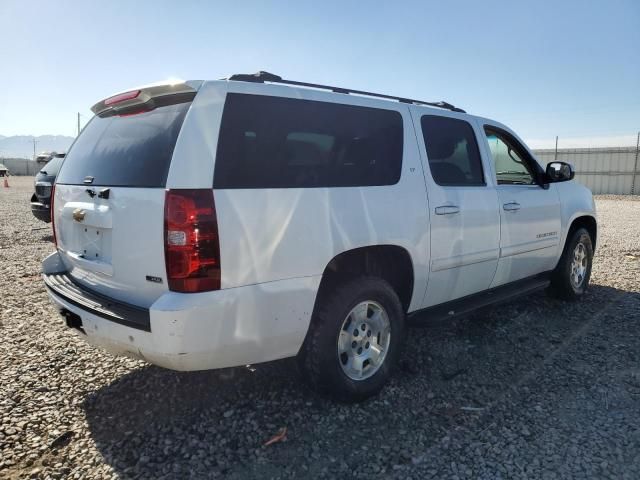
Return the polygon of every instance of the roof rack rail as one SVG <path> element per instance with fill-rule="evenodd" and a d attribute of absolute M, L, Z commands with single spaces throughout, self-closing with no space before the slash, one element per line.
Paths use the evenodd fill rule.
<path fill-rule="evenodd" d="M 466 113 L 465 110 L 458 108 L 451 104 L 443 101 L 435 102 L 430 102 L 388 95 L 337 87 L 283 79 L 279 76 L 265 71 L 260 71 L 254 74 L 234 74 L 227 78 L 227 80 L 236 81 L 241 81 L 257 83 L 262 83 L 267 82 L 329 90 L 337 93 L 361 95 L 398 101 L 402 103 L 431 106 L 450 110 L 455 112 Z"/>

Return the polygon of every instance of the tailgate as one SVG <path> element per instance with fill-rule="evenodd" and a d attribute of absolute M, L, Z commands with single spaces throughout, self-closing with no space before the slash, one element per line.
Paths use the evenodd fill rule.
<path fill-rule="evenodd" d="M 57 245 L 72 280 L 105 297 L 140 307 L 148 307 L 168 289 L 164 256 L 164 210 L 166 181 L 178 136 L 194 95 L 186 96 L 181 88 L 179 95 L 166 95 L 154 97 L 146 91 L 135 91 L 136 97 L 141 97 L 146 103 L 132 103 L 131 95 L 126 95 L 125 107 L 102 109 L 85 127 L 67 155 L 57 178 L 53 208 Z M 100 104 L 113 104 L 110 98 Z"/>
<path fill-rule="evenodd" d="M 91 189 L 83 186 L 57 185 L 55 192 L 55 216 L 58 247 L 70 275 L 74 280 L 103 295 L 139 306 L 148 307 L 166 290 L 163 235 L 164 221 L 164 189 L 110 187 L 108 199 L 99 198 L 97 194 L 92 198 L 87 192 L 99 192 L 105 189 L 99 187 Z"/>

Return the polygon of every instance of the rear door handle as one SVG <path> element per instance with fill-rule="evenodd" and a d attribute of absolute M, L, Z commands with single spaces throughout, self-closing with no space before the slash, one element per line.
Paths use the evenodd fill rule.
<path fill-rule="evenodd" d="M 520 204 L 516 202 L 511 202 L 503 204 L 503 209 L 506 211 L 516 211 L 520 209 Z"/>
<path fill-rule="evenodd" d="M 436 215 L 447 215 L 459 213 L 460 210 L 458 206 L 452 206 L 448 205 L 450 206 L 440 206 L 435 208 L 435 211 Z"/>

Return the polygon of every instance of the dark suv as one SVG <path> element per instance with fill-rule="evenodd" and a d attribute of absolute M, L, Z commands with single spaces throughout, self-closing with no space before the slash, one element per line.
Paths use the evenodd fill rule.
<path fill-rule="evenodd" d="M 50 210 L 50 201 L 52 188 L 59 170 L 62 164 L 65 154 L 61 153 L 54 155 L 52 159 L 39 171 L 35 178 L 35 191 L 31 198 L 31 209 L 34 216 L 39 219 L 47 223 L 51 221 Z"/>

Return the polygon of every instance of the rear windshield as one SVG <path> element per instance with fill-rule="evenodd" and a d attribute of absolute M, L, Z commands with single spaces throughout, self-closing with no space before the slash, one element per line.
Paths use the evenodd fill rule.
<path fill-rule="evenodd" d="M 41 174 L 46 175 L 55 176 L 59 171 L 65 157 L 55 157 L 47 163 L 40 171 Z"/>
<path fill-rule="evenodd" d="M 291 188 L 392 185 L 398 182 L 401 172 L 403 148 L 403 128 L 402 117 L 398 111 L 307 100 L 230 93 L 227 97 L 222 119 L 215 166 L 214 188 Z"/>
<path fill-rule="evenodd" d="M 91 185 L 133 187 L 164 187 L 176 141 L 190 102 L 159 107 L 151 111 L 129 115 L 101 117 L 96 115 L 84 129 L 68 153 L 56 183 L 82 185 L 86 177 L 94 177 Z"/>

